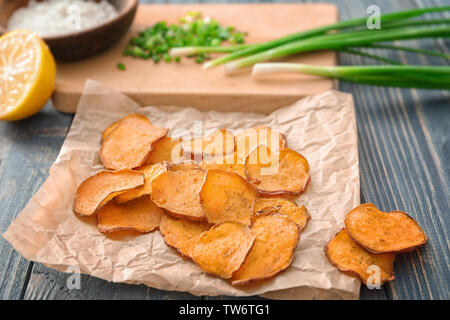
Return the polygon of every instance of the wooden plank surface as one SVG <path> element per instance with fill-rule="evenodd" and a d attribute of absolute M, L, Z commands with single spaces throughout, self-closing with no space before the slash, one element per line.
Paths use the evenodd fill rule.
<path fill-rule="evenodd" d="M 69 126 L 72 120 L 72 116 L 59 114 L 49 105 L 35 117 L 16 123 L 0 123 L 0 233 L 3 233 L 14 218 L 23 208 L 27 203 L 31 195 L 35 193 L 48 176 L 48 170 L 51 164 L 55 160 L 64 139 Z M 32 264 L 20 256 L 1 236 L 0 239 L 0 299 L 16 299 L 22 296 L 27 285 L 27 275 L 31 270 Z"/>
<path fill-rule="evenodd" d="M 130 38 L 157 21 L 166 21 L 170 24 L 175 23 L 189 11 L 201 11 L 205 17 L 212 17 L 225 26 L 235 26 L 239 30 L 248 32 L 247 43 L 253 43 L 271 40 L 283 35 L 336 22 L 338 18 L 336 6 L 329 4 L 243 4 L 237 5 L 207 4 L 157 5 L 140 5 L 133 25 L 128 34 L 113 47 L 94 57 L 77 62 L 59 64 L 55 91 L 52 98 L 53 103 L 58 110 L 65 112 L 74 112 L 86 79 L 93 79 L 128 95 L 141 105 L 171 105 L 195 107 L 201 110 L 213 108 L 218 111 L 241 111 L 269 113 L 281 106 L 290 104 L 307 95 L 312 95 L 332 89 L 334 82 L 330 79 L 307 76 L 299 77 L 298 81 L 289 81 L 291 75 L 284 75 L 259 81 L 253 79 L 249 70 L 238 72 L 230 76 L 224 76 L 222 67 L 205 71 L 192 59 L 183 58 L 181 63 L 160 63 L 122 56 Z M 336 54 L 330 50 L 289 58 L 293 62 L 329 66 L 336 65 Z M 126 65 L 126 73 L 117 69 L 116 65 L 120 61 Z"/>
<path fill-rule="evenodd" d="M 430 239 L 426 247 L 412 253 L 399 255 L 395 264 L 396 279 L 379 290 L 369 290 L 362 286 L 361 299 L 450 299 L 449 235 L 450 116 L 448 111 L 450 100 L 448 91 L 434 91 L 382 88 L 340 83 L 340 90 L 353 93 L 355 101 L 358 128 L 361 175 L 361 200 L 373 202 L 383 210 L 401 209 L 408 212 L 419 221 Z M 55 159 L 72 116 L 61 115 L 48 106 L 39 115 L 16 124 L 0 123 L 0 233 L 4 230 L 46 178 L 51 162 Z M 167 292 L 134 285 L 115 284 L 82 275 L 81 290 L 68 290 L 66 284 L 69 275 L 57 272 L 40 265 L 27 262 L 1 238 L 0 247 L 0 298 L 5 299 L 128 299 L 171 299 L 196 298 L 188 294 Z M 449 1 L 373 0 L 356 1 L 350 0 L 336 0 L 342 19 L 363 16 L 369 5 L 378 4 L 383 12 L 433 5 L 443 5 Z M 397 60 L 413 64 L 440 65 L 444 63 L 441 59 L 412 54 L 395 53 L 375 51 Z M 449 53 L 449 40 L 427 40 L 411 43 L 425 48 L 436 49 Z M 376 63 L 370 60 L 348 55 L 341 55 L 340 64 Z"/>

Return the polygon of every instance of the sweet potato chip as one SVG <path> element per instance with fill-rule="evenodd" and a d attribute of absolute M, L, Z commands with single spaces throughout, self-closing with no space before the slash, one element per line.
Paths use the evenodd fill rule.
<path fill-rule="evenodd" d="M 197 222 L 190 221 L 176 218 L 166 214 L 161 221 L 160 227 L 160 231 L 162 234 L 167 245 L 174 248 L 178 251 L 184 256 L 192 259 L 192 251 L 201 233 L 210 229 L 210 227 L 207 223 Z"/>
<path fill-rule="evenodd" d="M 165 163 L 158 163 L 146 166 L 139 169 L 142 174 L 144 174 L 145 180 L 144 185 L 142 186 L 123 193 L 114 198 L 117 203 L 123 203 L 140 197 L 144 195 L 150 195 L 152 192 L 152 181 L 160 174 L 166 171 L 168 165 Z"/>
<path fill-rule="evenodd" d="M 250 220 L 252 213 L 252 205 L 257 196 L 257 192 L 247 181 L 237 174 L 221 170 L 213 169 L 207 171 L 206 177 L 200 192 L 200 200 L 203 211 L 209 223 L 215 224 L 227 221 L 232 221 L 239 222 L 246 225 L 250 225 Z"/>
<path fill-rule="evenodd" d="M 143 165 L 152 149 L 152 144 L 161 139 L 167 134 L 168 129 L 156 127 L 143 115 L 136 114 L 132 114 L 115 123 L 108 128 L 103 135 L 100 152 L 100 157 L 103 164 L 107 169 L 117 170 L 124 169 L 132 169 Z"/>
<path fill-rule="evenodd" d="M 138 171 L 126 170 L 112 172 L 108 171 L 100 172 L 84 180 L 79 186 L 75 195 L 73 209 L 75 214 L 82 216 L 92 216 L 100 207 L 104 205 L 110 200 L 121 193 L 140 186 L 144 185 L 144 175 Z"/>
<path fill-rule="evenodd" d="M 273 196 L 282 195 L 290 197 L 298 197 L 304 192 L 310 180 L 309 171 L 309 165 L 306 159 L 301 155 L 293 150 L 286 148 L 280 149 L 278 153 L 273 153 L 265 146 L 259 146 L 251 152 L 245 161 L 244 169 L 247 179 L 258 191 L 262 196 Z"/>
<path fill-rule="evenodd" d="M 299 241 L 300 230 L 296 223 L 287 216 L 279 214 L 269 214 L 256 219 L 251 228 L 252 233 L 256 238 L 253 246 L 241 267 L 232 275 L 232 285 L 241 285 L 253 281 L 270 278 L 287 268 L 291 263 L 293 259 L 295 250 Z"/>
<path fill-rule="evenodd" d="M 125 192 L 125 193 L 129 191 L 119 191 L 118 191 L 110 194 L 105 198 L 104 198 L 98 206 L 98 208 L 100 208 L 102 207 L 110 201 L 120 195 Z M 134 190 L 138 188 L 140 188 L 143 186 L 139 186 L 141 187 L 134 188 L 130 190 Z"/>
<path fill-rule="evenodd" d="M 259 145 L 264 145 L 271 148 L 273 142 L 278 142 L 278 149 L 285 148 L 287 143 L 285 136 L 273 130 L 269 127 L 254 127 L 246 130 L 239 134 L 235 136 L 236 152 L 239 163 L 243 163 L 248 155 Z"/>
<path fill-rule="evenodd" d="M 210 136 L 194 139 L 187 141 L 183 141 L 181 144 L 183 150 L 185 154 L 190 154 L 196 159 L 200 159 L 213 156 L 224 155 L 234 152 L 235 146 L 235 141 L 234 137 L 232 133 L 225 129 L 220 129 L 215 132 Z"/>
<path fill-rule="evenodd" d="M 225 155 L 206 158 L 200 163 L 200 167 L 205 170 L 217 169 L 236 173 L 245 179 L 246 179 L 244 168 L 244 164 L 245 158 L 241 162 L 238 157 L 236 152 Z"/>
<path fill-rule="evenodd" d="M 391 253 L 376 254 L 368 252 L 352 240 L 351 240 L 344 228 L 341 231 L 337 233 L 333 239 L 329 241 L 325 249 L 326 254 L 332 264 L 341 271 L 351 276 L 359 277 L 364 284 L 379 285 L 394 279 L 393 264 L 395 258 L 395 254 Z"/>
<path fill-rule="evenodd" d="M 200 205 L 199 192 L 203 182 L 205 174 L 204 170 L 193 168 L 186 168 L 185 165 L 178 165 L 161 174 L 152 181 L 152 200 L 160 207 L 164 209 L 169 213 L 177 217 L 195 221 L 204 221 L 205 217 Z"/>
<path fill-rule="evenodd" d="M 233 172 L 239 175 L 245 179 L 246 179 L 246 177 L 244 171 L 244 167 L 243 163 L 239 164 L 239 163 L 233 161 L 233 155 L 232 153 L 228 158 L 216 157 L 210 158 L 204 160 L 199 164 L 202 169 L 207 170 L 217 169 L 229 172 Z M 230 161 L 226 161 L 230 158 Z"/>
<path fill-rule="evenodd" d="M 238 174 L 240 176 L 245 179 L 246 177 L 244 171 L 244 165 L 242 164 L 217 164 L 213 163 L 201 162 L 200 167 L 205 170 L 211 170 L 215 169 L 229 172 Z"/>
<path fill-rule="evenodd" d="M 352 239 L 367 250 L 374 253 L 399 252 L 409 252 L 420 246 L 425 245 L 428 239 L 424 232 L 415 220 L 402 211 L 383 212 L 376 208 L 374 204 L 370 203 L 366 203 L 355 208 L 348 213 L 345 219 L 345 224 L 347 232 Z"/>
<path fill-rule="evenodd" d="M 247 226 L 236 222 L 224 222 L 214 226 L 208 231 L 202 233 L 198 239 L 192 252 L 194 262 L 207 272 L 218 276 L 225 279 L 230 278 L 235 271 L 242 265 L 254 242 L 255 237 Z"/>
<path fill-rule="evenodd" d="M 179 139 L 173 139 L 169 137 L 165 137 L 158 141 L 153 144 L 153 146 L 149 156 L 145 162 L 146 165 L 153 164 L 166 161 L 169 162 L 176 162 L 183 158 L 183 152 L 181 148 L 181 144 Z"/>
<path fill-rule="evenodd" d="M 126 230 L 141 233 L 147 233 L 152 231 L 159 227 L 164 211 L 156 206 L 151 200 L 150 196 L 147 195 L 130 201 L 123 204 L 118 204 L 113 201 L 108 203 L 99 210 L 97 215 L 98 219 L 98 228 L 101 233 L 109 233 Z"/>
<path fill-rule="evenodd" d="M 311 218 L 311 217 L 305 206 L 298 206 L 295 202 L 282 198 L 256 198 L 253 204 L 253 213 L 252 220 L 258 219 L 258 217 L 263 216 L 269 214 L 273 214 L 277 213 L 286 215 L 290 218 L 299 226 L 300 230 L 303 230 L 307 223 Z"/>
<path fill-rule="evenodd" d="M 190 161 L 186 161 L 177 163 L 169 163 L 168 165 L 168 169 L 172 171 L 192 170 L 194 169 L 198 170 L 202 170 L 200 166 L 196 163 L 192 162 L 194 161 L 188 160 Z"/>
<path fill-rule="evenodd" d="M 102 134 L 101 139 L 102 142 L 106 140 L 113 131 L 115 129 L 119 126 L 121 120 L 120 120 L 118 121 L 117 121 L 112 124 L 106 129 L 104 131 Z"/>

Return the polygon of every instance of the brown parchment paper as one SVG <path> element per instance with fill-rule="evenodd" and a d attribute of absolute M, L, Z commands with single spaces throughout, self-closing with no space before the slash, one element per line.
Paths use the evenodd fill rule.
<path fill-rule="evenodd" d="M 360 203 L 357 137 L 353 101 L 350 94 L 331 91 L 303 99 L 290 106 L 277 110 L 271 114 L 202 112 L 192 108 L 166 107 L 141 107 L 129 98 L 96 82 L 88 80 L 85 87 L 72 125 L 58 157 L 50 169 L 49 177 L 3 235 L 25 258 L 42 263 L 47 266 L 64 272 L 76 266 L 84 273 L 113 282 L 142 283 L 157 289 L 184 291 L 197 295 L 227 295 L 236 296 L 261 295 L 272 298 L 289 299 L 358 299 L 360 282 L 341 273 L 328 262 L 323 249 L 326 243 L 342 227 L 345 214 Z M 286 135 L 289 147 L 303 154 L 310 163 L 311 182 L 307 190 L 297 201 L 309 208 L 312 218 L 303 232 L 291 266 L 272 280 L 242 288 L 231 286 L 228 282 L 206 274 L 192 262 L 182 258 L 165 244 L 159 231 L 139 236 L 107 237 L 97 230 L 95 217 L 89 219 L 76 217 L 72 210 L 73 197 L 78 186 L 84 179 L 103 169 L 98 156 L 101 133 L 111 123 L 133 112 L 145 114 L 156 125 L 173 129 L 180 128 L 192 130 L 194 120 L 201 120 L 204 130 L 219 128 L 247 128 L 255 126 L 269 126 Z"/>

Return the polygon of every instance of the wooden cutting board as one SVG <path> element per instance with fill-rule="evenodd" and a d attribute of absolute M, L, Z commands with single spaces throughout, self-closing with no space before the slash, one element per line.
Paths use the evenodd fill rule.
<path fill-rule="evenodd" d="M 166 105 L 189 106 L 201 109 L 212 109 L 222 111 L 242 111 L 266 113 L 295 101 L 304 96 L 319 93 L 333 88 L 333 81 L 316 77 L 296 75 L 278 75 L 256 80 L 250 77 L 250 68 L 230 76 L 225 75 L 222 67 L 209 70 L 205 70 L 191 59 L 184 58 L 180 64 L 162 62 L 155 64 L 151 61 L 122 56 L 123 50 L 132 36 L 138 31 L 159 21 L 175 22 L 189 11 L 200 11 L 204 15 L 216 19 L 223 25 L 231 25 L 242 31 L 248 31 L 247 43 L 270 40 L 294 32 L 336 22 L 338 18 L 338 11 L 334 5 L 326 4 L 194 4 L 189 5 L 140 5 L 133 25 L 128 34 L 116 45 L 100 55 L 78 62 L 59 64 L 58 69 L 56 88 L 52 98 L 54 106 L 62 112 L 74 113 L 86 78 L 101 82 L 130 96 L 142 105 Z M 286 61 L 328 66 L 336 65 L 336 55 L 331 51 L 304 54 Z M 116 66 L 119 61 L 126 65 L 126 71 L 119 71 Z"/>

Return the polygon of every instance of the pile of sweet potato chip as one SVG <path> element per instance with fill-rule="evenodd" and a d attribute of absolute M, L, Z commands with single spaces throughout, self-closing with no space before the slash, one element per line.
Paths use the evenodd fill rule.
<path fill-rule="evenodd" d="M 235 286 L 274 277 L 291 265 L 302 231 L 311 217 L 306 208 L 292 201 L 305 192 L 310 181 L 309 164 L 305 157 L 288 147 L 284 136 L 267 127 L 250 128 L 236 135 L 226 129 L 219 129 L 208 136 L 185 141 L 167 137 L 169 129 L 156 127 L 144 115 L 132 114 L 114 123 L 103 132 L 99 154 L 103 165 L 107 169 L 88 178 L 80 184 L 75 196 L 73 210 L 79 216 L 97 216 L 99 231 L 105 234 L 127 231 L 137 234 L 146 233 L 159 229 L 167 245 L 208 273 L 230 281 Z M 404 213 L 397 211 L 384 214 L 369 203 L 351 210 L 345 221 L 346 227 L 329 242 L 325 251 L 332 263 L 340 270 L 360 277 L 364 283 L 368 282 L 367 268 L 373 265 L 380 267 L 381 283 L 394 279 L 392 268 L 395 253 L 408 251 L 426 243 L 427 238 L 415 221 Z"/>
<path fill-rule="evenodd" d="M 147 233 L 159 229 L 167 245 L 186 258 L 191 260 L 208 273 L 230 281 L 234 285 L 243 285 L 253 281 L 271 278 L 290 265 L 302 231 L 310 219 L 310 215 L 304 206 L 299 206 L 291 200 L 304 192 L 310 180 L 308 163 L 303 156 L 286 147 L 286 140 L 284 136 L 267 127 L 248 128 L 235 136 L 231 131 L 220 129 L 205 137 L 185 141 L 167 137 L 168 129 L 156 127 L 144 115 L 132 114 L 114 123 L 103 132 L 101 139 L 100 158 L 105 168 L 112 171 L 103 171 L 85 180 L 78 188 L 74 203 L 74 212 L 81 216 L 97 215 L 99 231 L 106 234 L 122 232 Z"/>
<path fill-rule="evenodd" d="M 427 243 L 427 237 L 417 222 L 404 212 L 400 211 L 382 212 L 371 203 L 365 203 L 353 209 L 345 217 L 345 228 L 338 232 L 325 248 L 325 252 L 331 263 L 343 272 L 360 278 L 364 284 L 376 287 L 394 279 L 393 264 L 396 253 L 409 252 Z"/>

